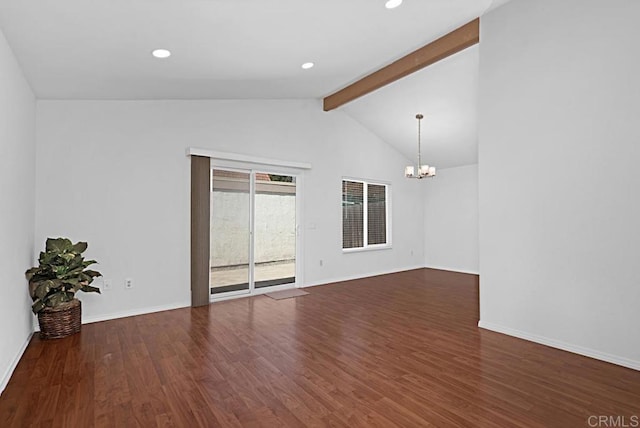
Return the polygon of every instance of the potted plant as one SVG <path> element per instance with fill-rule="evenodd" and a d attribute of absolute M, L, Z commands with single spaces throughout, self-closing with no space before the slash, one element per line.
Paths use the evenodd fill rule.
<path fill-rule="evenodd" d="M 95 277 L 102 276 L 99 272 L 86 268 L 97 262 L 93 260 L 85 261 L 82 254 L 87 248 L 87 242 L 80 242 L 73 244 L 68 238 L 47 238 L 45 251 L 40 253 L 39 260 L 39 265 L 26 271 L 26 277 L 29 282 L 29 292 L 33 301 L 32 310 L 38 317 L 41 338 L 49 339 L 65 337 L 80 331 L 81 323 L 81 303 L 74 295 L 79 291 L 100 293 L 99 289 L 90 285 Z"/>

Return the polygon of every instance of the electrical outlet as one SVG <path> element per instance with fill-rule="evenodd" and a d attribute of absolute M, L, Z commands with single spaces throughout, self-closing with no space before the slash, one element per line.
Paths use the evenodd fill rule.
<path fill-rule="evenodd" d="M 125 289 L 132 289 L 133 287 L 133 280 L 131 278 L 127 278 L 126 280 L 125 278 Z"/>
<path fill-rule="evenodd" d="M 322 268 L 323 264 L 323 260 L 321 258 L 319 261 L 319 264 Z"/>
<path fill-rule="evenodd" d="M 106 292 L 107 291 L 112 289 L 112 281 L 109 279 L 103 279 L 103 288 Z"/>

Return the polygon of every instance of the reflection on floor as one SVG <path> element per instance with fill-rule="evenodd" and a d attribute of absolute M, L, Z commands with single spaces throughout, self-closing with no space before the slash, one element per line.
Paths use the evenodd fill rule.
<path fill-rule="evenodd" d="M 76 336 L 46 341 L 34 335 L 0 399 L 0 425 L 4 428 L 43 427 L 264 427 L 268 428 L 309 427 L 492 427 L 534 428 L 553 427 L 632 427 L 640 412 L 640 372 L 479 328 L 478 276 L 422 269 L 314 287 L 308 296 L 277 301 L 262 295 L 193 307 L 85 324 Z M 602 416 L 609 422 L 597 424 Z"/>
<path fill-rule="evenodd" d="M 266 281 L 284 278 L 295 277 L 295 260 L 281 261 L 256 264 L 255 271 L 255 281 Z M 219 287 L 237 284 L 247 283 L 249 274 L 248 265 L 243 266 L 221 267 L 211 269 L 211 287 Z"/>

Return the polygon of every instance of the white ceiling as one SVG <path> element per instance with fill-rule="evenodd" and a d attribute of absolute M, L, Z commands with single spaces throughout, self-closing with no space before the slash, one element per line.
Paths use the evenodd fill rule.
<path fill-rule="evenodd" d="M 387 10 L 380 0 L 0 0 L 0 25 L 37 97 L 41 99 L 238 99 L 261 98 L 322 98 L 510 0 L 407 0 L 397 9 Z M 423 146 L 426 161 L 440 168 L 477 163 L 476 110 L 478 48 L 473 47 L 344 106 L 343 110 L 412 160 L 416 157 L 416 112 L 424 113 Z M 155 48 L 170 48 L 173 56 L 164 60 L 154 59 L 150 53 Z M 312 70 L 302 70 L 300 65 L 308 60 L 317 64 Z"/>
<path fill-rule="evenodd" d="M 477 106 L 479 49 L 476 45 L 347 104 L 342 109 L 347 113 L 382 139 L 396 148 L 410 160 L 417 164 L 417 121 L 415 117 L 418 112 L 425 116 L 422 122 L 422 162 L 441 168 L 446 168 L 477 163 Z"/>
<path fill-rule="evenodd" d="M 398 9 L 386 10 L 384 0 L 40 0 L 0 0 L 0 24 L 37 96 L 49 99 L 173 99 L 232 98 L 321 98 L 479 16 L 492 5 L 492 0 L 406 0 Z M 168 60 L 156 60 L 149 53 L 156 48 L 168 48 L 174 53 Z M 306 61 L 316 62 L 316 68 L 306 71 L 299 66 Z"/>

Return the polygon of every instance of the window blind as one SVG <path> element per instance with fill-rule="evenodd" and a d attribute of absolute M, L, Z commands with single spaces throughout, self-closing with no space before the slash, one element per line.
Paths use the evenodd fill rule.
<path fill-rule="evenodd" d="M 367 184 L 367 210 L 368 216 L 367 221 L 368 245 L 385 244 L 386 242 L 386 186 L 384 185 Z"/>
<path fill-rule="evenodd" d="M 342 185 L 342 206 L 343 228 L 343 248 L 358 248 L 364 246 L 364 229 L 363 225 L 364 209 L 364 183 L 351 181 L 343 180 Z"/>

